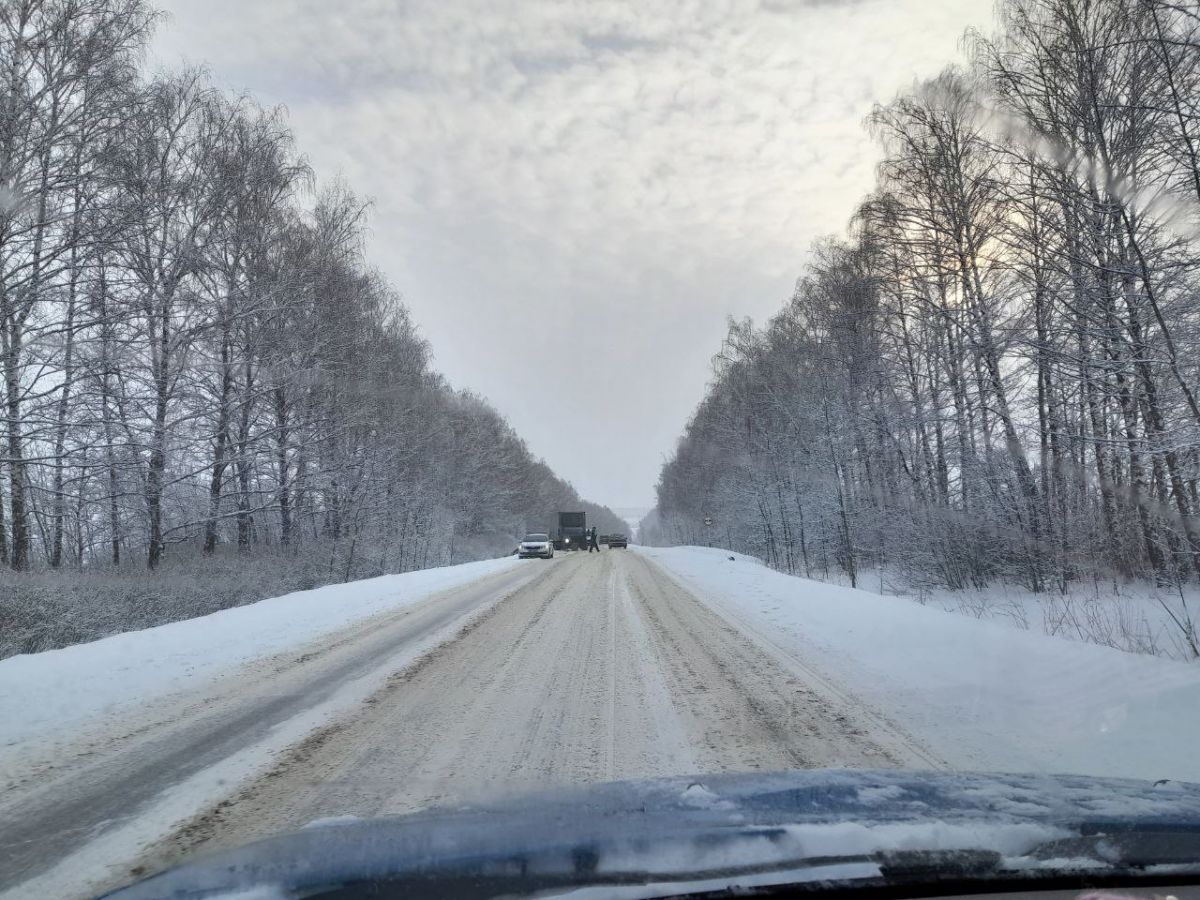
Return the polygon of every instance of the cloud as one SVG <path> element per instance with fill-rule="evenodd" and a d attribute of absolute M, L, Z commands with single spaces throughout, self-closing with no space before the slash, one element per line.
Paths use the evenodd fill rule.
<path fill-rule="evenodd" d="M 964 27 L 988 23 L 990 0 L 871 0 L 786 3 L 782 0 L 545 0 L 341 0 L 256 0 L 178 1 L 156 48 L 161 59 L 206 58 L 218 80 L 288 106 L 299 142 L 321 175 L 340 173 L 377 203 L 372 258 L 394 278 L 433 342 L 439 363 L 455 382 L 489 395 L 547 460 L 598 500 L 629 506 L 647 502 L 661 461 L 700 394 L 727 314 L 766 316 L 785 299 L 812 238 L 841 229 L 871 181 L 876 153 L 860 124 L 872 105 L 951 60 Z M 596 372 L 589 400 L 546 387 L 583 365 Z M 633 382 L 637 390 L 604 386 Z"/>

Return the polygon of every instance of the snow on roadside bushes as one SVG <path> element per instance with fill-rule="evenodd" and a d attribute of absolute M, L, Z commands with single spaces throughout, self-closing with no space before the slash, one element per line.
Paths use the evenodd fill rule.
<path fill-rule="evenodd" d="M 978 618 L 991 619 L 1011 626 L 1129 651 L 1185 660 L 1194 659 L 1193 644 L 1197 639 L 1194 612 L 1200 609 L 1200 592 L 1193 586 L 1161 588 L 1145 583 L 1094 582 L 1074 585 L 1065 593 L 1050 591 L 1038 594 L 1019 587 L 1001 584 L 983 590 L 971 588 L 955 591 L 944 589 L 923 590 L 913 598 L 937 608 Z M 902 588 L 891 592 L 903 596 L 909 593 Z"/>
<path fill-rule="evenodd" d="M 1021 630 L 992 621 L 973 619 L 898 597 L 888 597 L 791 576 L 770 569 L 753 558 L 705 547 L 639 548 L 717 610 L 749 632 L 850 690 L 928 745 L 954 767 L 973 770 L 1028 771 L 1200 781 L 1200 665 L 1142 655 Z"/>
<path fill-rule="evenodd" d="M 70 730 L 73 724 L 162 698 L 247 663 L 300 646 L 375 615 L 418 602 L 438 593 L 516 566 L 515 556 L 355 581 L 295 592 L 199 617 L 108 637 L 94 642 L 0 660 L 0 747 L 15 745 L 37 734 Z"/>

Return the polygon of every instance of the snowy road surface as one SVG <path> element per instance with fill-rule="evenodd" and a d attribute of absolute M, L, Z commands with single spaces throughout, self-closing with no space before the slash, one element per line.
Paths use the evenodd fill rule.
<path fill-rule="evenodd" d="M 141 728 L 109 729 L 71 757 L 7 774 L 8 790 L 0 806 L 0 883 L 20 893 L 86 894 L 174 862 L 198 850 L 230 846 L 326 817 L 381 815 L 523 789 L 653 775 L 825 766 L 937 766 L 940 760 L 855 698 L 735 627 L 637 552 L 606 551 L 598 557 L 576 554 L 520 565 L 335 633 L 302 652 L 255 665 L 175 704 L 174 719 L 149 718 Z"/>

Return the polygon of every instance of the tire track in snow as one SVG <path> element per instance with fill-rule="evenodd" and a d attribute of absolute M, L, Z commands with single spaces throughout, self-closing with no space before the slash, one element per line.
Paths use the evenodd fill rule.
<path fill-rule="evenodd" d="M 145 854 L 140 865 L 153 871 L 203 849 L 236 846 L 277 831 L 292 830 L 316 819 L 345 815 L 378 816 L 567 784 L 664 775 L 831 765 L 882 767 L 898 764 L 897 758 L 873 740 L 846 694 L 833 695 L 789 668 L 637 553 L 605 551 L 598 557 L 575 553 L 555 562 L 544 576 L 492 607 L 458 637 L 395 676 L 357 711 L 301 751 L 290 756 L 223 806 L 209 811 Z"/>

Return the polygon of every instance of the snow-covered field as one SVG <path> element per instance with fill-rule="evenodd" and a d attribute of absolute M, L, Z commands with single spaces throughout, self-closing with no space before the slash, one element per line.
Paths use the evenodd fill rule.
<path fill-rule="evenodd" d="M 506 558 L 400 574 L 297 592 L 204 616 L 51 651 L 0 660 L 0 719 L 4 724 L 0 748 L 15 746 L 47 733 L 67 734 L 94 719 L 111 716 L 193 687 L 252 661 L 294 648 L 368 618 L 421 601 L 431 595 L 516 566 L 516 558 Z"/>
<path fill-rule="evenodd" d="M 914 601 L 825 584 L 776 572 L 752 558 L 706 547 L 639 548 L 717 610 L 766 643 L 819 670 L 922 739 L 957 768 L 979 770 L 1040 771 L 1200 781 L 1200 665 L 1130 653 L 943 611 Z"/>
<path fill-rule="evenodd" d="M 1051 588 L 1038 594 L 1021 585 L 997 581 L 983 588 L 953 589 L 915 585 L 907 573 L 886 567 L 863 569 L 859 574 L 859 588 L 879 595 L 899 597 L 974 618 L 990 620 L 1019 629 L 1141 653 L 1188 661 L 1195 658 L 1191 640 L 1200 641 L 1200 589 L 1194 583 L 1181 586 L 1157 586 L 1148 581 L 1123 581 L 1112 577 L 1083 579 L 1069 585 L 1065 593 Z M 818 579 L 821 583 L 849 587 L 848 579 L 840 572 L 827 572 Z"/>
<path fill-rule="evenodd" d="M 1182 588 L 1163 588 L 1145 583 L 1122 584 L 1111 581 L 1097 581 L 1090 584 L 1074 584 L 1066 594 L 1053 591 L 1037 594 L 1020 587 L 998 584 L 983 590 L 966 589 L 961 591 L 933 590 L 920 592 L 912 598 L 941 609 L 1063 638 L 1099 644 L 1122 650 L 1184 660 L 1194 658 L 1190 641 L 1200 627 L 1200 592 L 1192 585 Z M 901 595 L 909 593 L 902 589 L 895 592 Z"/>

